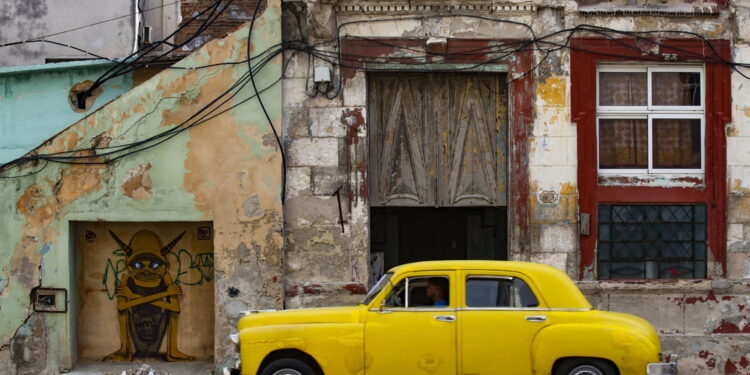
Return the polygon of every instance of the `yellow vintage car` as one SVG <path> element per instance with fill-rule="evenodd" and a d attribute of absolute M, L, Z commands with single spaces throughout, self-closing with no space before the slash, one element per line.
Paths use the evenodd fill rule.
<path fill-rule="evenodd" d="M 662 363 L 659 339 L 654 329 L 647 321 L 632 315 L 594 310 L 569 277 L 555 268 L 534 263 L 491 261 L 429 261 L 402 265 L 387 271 L 358 306 L 250 312 L 239 321 L 238 334 L 233 338 L 239 346 L 241 360 L 236 368 L 224 372 L 251 375 L 334 375 L 355 374 L 378 375 L 441 375 L 538 374 L 567 375 L 664 375 L 677 373 L 675 363 Z"/>

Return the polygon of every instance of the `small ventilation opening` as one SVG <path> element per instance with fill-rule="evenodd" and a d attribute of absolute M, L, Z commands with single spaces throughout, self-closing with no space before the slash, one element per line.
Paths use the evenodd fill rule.
<path fill-rule="evenodd" d="M 74 84 L 69 91 L 68 99 L 72 110 L 78 113 L 84 113 L 91 109 L 94 105 L 96 99 L 103 91 L 101 87 L 98 87 L 93 90 L 91 88 L 95 82 L 87 80 Z"/>

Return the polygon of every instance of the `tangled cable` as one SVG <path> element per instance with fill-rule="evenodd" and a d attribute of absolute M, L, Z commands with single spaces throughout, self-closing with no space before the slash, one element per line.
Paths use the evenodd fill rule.
<path fill-rule="evenodd" d="M 518 53 L 530 51 L 540 55 L 537 62 L 528 70 L 511 79 L 518 80 L 535 71 L 556 51 L 573 48 L 597 55 L 614 56 L 594 50 L 588 50 L 570 46 L 570 40 L 577 35 L 594 35 L 609 39 L 627 48 L 642 52 L 635 44 L 622 42 L 623 37 L 643 41 L 678 52 L 687 59 L 726 65 L 743 77 L 750 78 L 741 68 L 750 68 L 750 63 L 735 62 L 724 59 L 708 39 L 697 33 L 674 30 L 657 30 L 634 32 L 584 24 L 537 37 L 531 25 L 520 22 L 475 15 L 439 15 L 392 17 L 345 22 L 337 27 L 335 37 L 331 40 L 311 45 L 305 41 L 300 21 L 297 17 L 300 39 L 281 42 L 251 57 L 250 42 L 260 5 L 255 8 L 249 28 L 246 60 L 187 67 L 183 66 L 166 66 L 167 69 L 204 69 L 224 65 L 247 64 L 248 70 L 228 88 L 185 120 L 167 130 L 137 141 L 112 146 L 82 148 L 47 154 L 32 153 L 4 164 L 0 165 L 0 178 L 11 178 L 28 176 L 39 172 L 51 163 L 74 164 L 109 164 L 129 155 L 153 148 L 173 138 L 186 130 L 201 124 L 256 98 L 276 139 L 282 158 L 282 202 L 284 193 L 286 162 L 282 141 L 261 97 L 263 93 L 279 83 L 283 78 L 291 60 L 298 54 L 307 54 L 310 68 L 316 59 L 339 68 L 337 84 L 331 85 L 325 90 L 308 90 L 307 94 L 312 97 L 321 93 L 331 100 L 339 95 L 342 87 L 341 67 L 369 71 L 386 71 L 390 69 L 368 67 L 368 63 L 382 63 L 382 60 L 362 55 L 342 53 L 341 43 L 343 39 L 359 39 L 415 54 L 424 54 L 421 60 L 399 62 L 416 66 L 415 72 L 422 66 L 427 73 L 431 64 L 443 64 L 457 57 L 483 55 L 488 57 L 481 62 L 455 68 L 459 71 L 475 69 L 484 65 L 496 63 Z M 406 20 L 425 20 L 434 18 L 468 18 L 516 26 L 526 30 L 530 37 L 526 39 L 496 42 L 492 45 L 445 54 L 441 54 L 393 44 L 377 39 L 342 33 L 348 25 Z M 82 97 L 114 78 L 144 67 L 153 66 L 162 62 L 174 51 L 186 45 L 213 24 L 234 0 L 217 0 L 187 21 L 163 40 L 143 48 L 123 59 L 113 60 L 116 64 L 96 80 Z M 274 58 L 286 52 L 293 53 L 284 61 L 281 76 L 267 86 L 259 89 L 255 78 Z M 698 53 L 663 43 L 658 39 L 667 36 L 677 36 L 702 40 L 708 53 Z M 195 32 L 179 44 L 167 43 L 169 39 L 200 18 L 204 18 Z M 18 175 L 7 175 L 9 171 L 19 168 L 28 163 L 39 163 L 34 171 Z M 249 83 L 253 87 L 253 93 L 226 107 Z M 618 56 L 646 61 L 662 61 L 662 56 L 643 54 L 636 58 L 632 56 Z M 44 40 L 32 40 L 25 43 L 51 43 L 69 47 L 96 57 L 100 56 L 66 44 Z M 167 51 L 152 56 L 148 55 L 163 45 L 169 45 Z M 336 45 L 336 51 L 320 49 L 321 45 Z M 311 78 L 308 72 L 306 88 Z"/>

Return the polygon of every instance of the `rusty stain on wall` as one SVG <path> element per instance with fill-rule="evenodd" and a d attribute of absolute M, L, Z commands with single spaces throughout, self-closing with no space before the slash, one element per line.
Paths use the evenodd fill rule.
<path fill-rule="evenodd" d="M 141 201 L 147 199 L 151 193 L 152 181 L 149 172 L 151 168 L 151 163 L 139 165 L 137 168 L 128 170 L 124 178 L 122 186 L 123 194 L 128 197 Z"/>

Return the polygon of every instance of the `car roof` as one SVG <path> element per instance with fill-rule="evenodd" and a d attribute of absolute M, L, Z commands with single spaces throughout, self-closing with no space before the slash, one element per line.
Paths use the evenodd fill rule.
<path fill-rule="evenodd" d="M 438 260 L 434 261 L 426 261 L 403 264 L 392 268 L 390 272 L 418 271 L 437 270 L 505 270 L 539 272 L 548 271 L 550 268 L 557 269 L 550 266 L 538 263 L 507 261 L 485 260 Z"/>
<path fill-rule="evenodd" d="M 427 261 L 404 264 L 394 267 L 389 271 L 397 275 L 407 272 L 447 270 L 478 270 L 511 271 L 520 273 L 527 276 L 534 284 L 548 308 L 565 309 L 592 309 L 591 305 L 567 274 L 554 267 L 538 263 L 524 262 L 477 260 L 443 260 L 439 261 Z"/>

